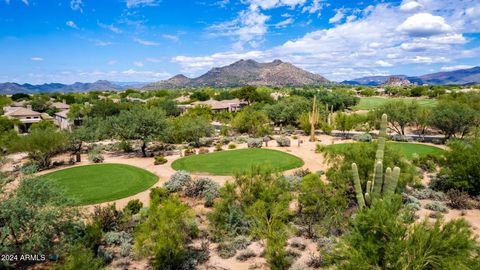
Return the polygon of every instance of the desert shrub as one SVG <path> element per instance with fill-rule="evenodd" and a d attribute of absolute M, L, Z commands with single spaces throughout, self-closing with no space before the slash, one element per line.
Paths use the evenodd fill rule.
<path fill-rule="evenodd" d="M 402 193 L 402 196 L 404 204 L 408 207 L 410 207 L 415 210 L 419 210 L 421 209 L 421 205 L 418 199 L 413 196 L 410 195 L 405 193 Z"/>
<path fill-rule="evenodd" d="M 235 247 L 236 250 L 240 250 L 245 249 L 248 247 L 251 242 L 251 238 L 247 236 L 242 235 L 238 235 L 240 236 L 237 236 L 231 240 L 231 244 Z"/>
<path fill-rule="evenodd" d="M 234 142 L 234 138 L 233 137 L 225 136 L 221 138 L 220 141 L 221 143 L 226 145 L 232 142 L 233 140 Z"/>
<path fill-rule="evenodd" d="M 425 171 L 431 172 L 435 171 L 437 164 L 440 164 L 442 161 L 442 156 L 437 155 L 429 154 L 422 156 L 417 155 L 419 154 L 414 154 L 412 161 L 413 164 L 418 167 Z"/>
<path fill-rule="evenodd" d="M 126 153 L 129 153 L 133 151 L 133 148 L 131 142 L 126 140 L 123 140 L 117 144 L 117 148 L 121 150 Z"/>
<path fill-rule="evenodd" d="M 304 177 L 301 182 L 300 191 L 298 199 L 299 203 L 299 214 L 301 223 L 306 229 L 306 236 L 312 238 L 317 237 L 320 235 L 338 235 L 346 228 L 347 221 L 343 214 L 347 206 L 347 199 L 343 192 L 336 191 L 332 184 L 325 184 L 317 174 L 311 174 Z"/>
<path fill-rule="evenodd" d="M 290 147 L 291 143 L 291 140 L 287 137 L 284 136 L 276 138 L 277 145 L 281 147 Z"/>
<path fill-rule="evenodd" d="M 352 137 L 353 140 L 355 141 L 364 142 L 368 142 L 372 141 L 372 135 L 371 135 L 367 133 L 362 133 L 364 134 L 357 134 Z"/>
<path fill-rule="evenodd" d="M 444 191 L 451 189 L 456 189 L 465 191 L 470 195 L 475 196 L 480 194 L 480 175 L 480 139 L 471 142 L 455 141 L 450 142 L 449 145 L 452 150 L 445 153 L 446 160 L 440 173 L 444 178 Z"/>
<path fill-rule="evenodd" d="M 162 155 L 158 155 L 160 156 L 155 156 L 154 159 L 154 165 L 161 165 L 166 163 L 169 161 Z"/>
<path fill-rule="evenodd" d="M 237 147 L 237 145 L 233 143 L 231 143 L 228 145 L 228 149 L 236 149 Z"/>
<path fill-rule="evenodd" d="M 239 253 L 236 257 L 237 260 L 240 261 L 245 261 L 253 257 L 256 257 L 256 255 L 254 251 L 250 249 L 246 249 L 244 250 L 239 252 Z"/>
<path fill-rule="evenodd" d="M 472 208 L 471 207 L 469 200 L 470 202 L 470 196 L 466 193 L 458 190 L 452 189 L 447 192 L 448 203 L 446 204 L 451 207 L 455 209 L 462 209 L 460 210 Z"/>
<path fill-rule="evenodd" d="M 370 208 L 365 208 L 357 213 L 352 222 L 351 233 L 342 237 L 332 260 L 336 265 L 336 269 L 457 269 L 476 269 L 478 265 L 479 247 L 474 238 L 468 224 L 463 220 L 459 219 L 444 223 L 438 219 L 433 225 L 426 220 L 419 223 L 413 223 L 411 210 L 402 207 L 402 202 L 398 196 L 392 198 L 374 199 Z"/>
<path fill-rule="evenodd" d="M 20 168 L 20 171 L 25 175 L 31 175 L 37 173 L 39 171 L 39 167 L 36 163 L 32 162 L 29 162 L 25 164 Z"/>
<path fill-rule="evenodd" d="M 217 143 L 215 146 L 215 147 L 214 151 L 219 152 L 217 151 L 221 151 L 224 149 L 222 147 L 224 146 L 220 143 Z"/>
<path fill-rule="evenodd" d="M 95 207 L 93 212 L 92 217 L 93 222 L 99 224 L 100 228 L 105 232 L 113 231 L 117 229 L 121 223 L 122 213 L 116 209 L 115 204 L 111 204 L 104 207 L 98 206 Z"/>
<path fill-rule="evenodd" d="M 306 265 L 311 268 L 317 269 L 318 268 L 325 266 L 326 264 L 325 260 L 319 254 L 318 256 L 314 254 L 310 254 L 310 255 L 307 261 L 306 260 Z"/>
<path fill-rule="evenodd" d="M 99 246 L 102 240 L 103 234 L 102 228 L 100 224 L 95 222 L 93 223 L 87 224 L 85 227 L 84 235 L 82 241 L 85 247 L 87 247 L 91 249 L 92 250 L 97 250 L 98 246 Z"/>
<path fill-rule="evenodd" d="M 308 168 L 304 168 L 306 169 L 298 169 L 293 172 L 293 175 L 299 177 L 303 178 L 304 177 L 312 173 L 311 172 Z"/>
<path fill-rule="evenodd" d="M 187 243 L 198 234 L 198 229 L 195 223 L 194 215 L 190 208 L 181 202 L 177 196 L 170 196 L 166 198 L 157 206 L 150 207 L 146 218 L 144 222 L 137 226 L 135 233 L 135 242 L 134 249 L 139 256 L 144 257 L 152 257 L 152 264 L 157 269 L 183 269 L 180 267 L 189 261 L 189 255 L 187 247 Z"/>
<path fill-rule="evenodd" d="M 201 147 L 200 149 L 199 147 L 198 154 L 206 154 L 210 152 L 208 148 L 205 148 Z"/>
<path fill-rule="evenodd" d="M 204 138 L 200 138 L 199 141 L 198 146 L 203 147 L 208 147 L 212 145 L 214 141 L 214 138 L 208 137 L 202 137 Z"/>
<path fill-rule="evenodd" d="M 250 148 L 261 148 L 263 145 L 263 139 L 261 138 L 250 138 L 252 139 L 248 139 L 247 144 L 249 149 Z"/>
<path fill-rule="evenodd" d="M 404 135 L 399 134 L 395 134 L 391 136 L 390 139 L 394 141 L 403 142 L 407 142 L 413 140 L 409 137 Z"/>
<path fill-rule="evenodd" d="M 113 251 L 109 249 L 102 245 L 100 245 L 97 250 L 96 253 L 98 258 L 100 258 L 105 262 L 103 263 L 109 264 L 111 263 L 114 257 Z"/>
<path fill-rule="evenodd" d="M 220 257 L 224 259 L 227 259 L 233 257 L 236 253 L 236 249 L 234 245 L 232 243 L 228 242 L 221 242 L 217 247 L 217 251 Z"/>
<path fill-rule="evenodd" d="M 68 254 L 62 264 L 56 264 L 51 268 L 58 270 L 96 270 L 103 269 L 104 262 L 100 258 L 95 258 L 94 254 L 91 250 L 86 248 L 79 244 L 73 246 L 68 250 Z"/>
<path fill-rule="evenodd" d="M 444 203 L 437 201 L 433 201 L 426 204 L 425 208 L 436 212 L 446 213 L 448 212 L 448 208 L 447 207 Z"/>
<path fill-rule="evenodd" d="M 164 183 L 164 187 L 170 192 L 177 192 L 181 191 L 188 185 L 192 182 L 192 179 L 189 173 L 185 171 L 177 171 L 172 175 L 168 181 Z"/>
<path fill-rule="evenodd" d="M 409 194 L 416 198 L 421 200 L 430 199 L 438 201 L 445 201 L 447 198 L 445 194 L 443 192 L 435 191 L 429 188 L 422 188 L 418 189 L 413 189 Z"/>
<path fill-rule="evenodd" d="M 104 160 L 104 158 L 102 154 L 101 153 L 101 148 L 97 147 L 93 149 L 88 153 L 88 159 L 90 162 L 97 163 L 102 163 Z"/>
<path fill-rule="evenodd" d="M 125 242 L 121 244 L 120 249 L 120 255 L 124 257 L 128 257 L 130 255 L 132 248 L 132 244 L 130 243 Z"/>
<path fill-rule="evenodd" d="M 132 241 L 133 240 L 131 235 L 124 231 L 114 232 L 113 230 L 112 232 L 108 232 L 104 234 L 105 242 L 109 245 L 119 245 L 123 243 L 131 243 Z"/>
<path fill-rule="evenodd" d="M 189 147 L 185 149 L 184 152 L 184 156 L 188 156 L 195 155 L 196 153 L 194 148 Z"/>
<path fill-rule="evenodd" d="M 149 196 L 150 200 L 150 206 L 154 205 L 158 205 L 164 200 L 169 197 L 169 192 L 167 189 L 158 187 L 155 187 L 151 189 L 150 190 Z"/>
<path fill-rule="evenodd" d="M 128 201 L 127 205 L 124 207 L 123 212 L 126 213 L 131 214 L 133 215 L 138 213 L 143 206 L 143 204 L 139 199 L 136 199 Z"/>
<path fill-rule="evenodd" d="M 210 197 L 216 198 L 219 194 L 219 188 L 220 188 L 219 184 L 215 182 L 212 179 L 204 177 L 203 178 L 199 178 L 194 180 L 194 181 L 189 182 L 185 188 L 185 195 L 191 197 L 199 197 L 203 198 Z"/>

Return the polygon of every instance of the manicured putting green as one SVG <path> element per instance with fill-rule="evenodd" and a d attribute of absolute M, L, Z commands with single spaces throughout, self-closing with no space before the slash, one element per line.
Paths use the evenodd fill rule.
<path fill-rule="evenodd" d="M 411 101 L 415 100 L 421 107 L 432 107 L 436 105 L 436 100 L 434 99 L 415 99 L 399 98 L 395 98 L 373 97 L 361 97 L 359 103 L 352 109 L 356 110 L 371 110 L 376 108 L 382 105 L 388 101 L 395 100 L 402 100 Z"/>
<path fill-rule="evenodd" d="M 254 148 L 248 149 L 233 150 L 203 154 L 185 157 L 174 161 L 172 164 L 172 168 L 176 170 L 183 170 L 191 172 L 203 172 L 215 175 L 231 175 L 237 172 L 243 171 L 249 168 L 253 165 L 265 165 L 270 167 L 274 170 L 279 172 L 295 168 L 300 167 L 305 163 L 299 158 L 287 153 L 275 150 Z"/>
<path fill-rule="evenodd" d="M 44 175 L 45 178 L 55 183 L 65 190 L 66 196 L 76 201 L 78 205 L 85 205 L 111 201 L 127 197 L 143 191 L 147 189 L 157 182 L 158 178 L 157 176 L 145 170 L 133 166 L 120 164 L 98 164 L 92 165 L 80 166 L 57 171 Z"/>
<path fill-rule="evenodd" d="M 445 150 L 434 146 L 415 143 L 390 142 L 387 142 L 388 145 L 397 150 L 401 153 L 408 159 L 412 159 L 414 154 L 418 154 L 419 156 L 423 156 L 428 154 L 441 155 Z M 349 147 L 352 143 L 343 143 L 337 144 L 327 146 L 334 149 L 341 149 Z"/>

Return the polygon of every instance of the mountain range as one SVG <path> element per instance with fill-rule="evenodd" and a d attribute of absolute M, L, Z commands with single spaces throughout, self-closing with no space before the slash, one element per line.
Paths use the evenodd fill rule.
<path fill-rule="evenodd" d="M 320 75 L 306 71 L 291 64 L 278 60 L 268 63 L 260 63 L 253 60 L 240 60 L 227 66 L 217 68 L 213 68 L 206 73 L 196 78 L 189 78 L 181 74 L 175 76 L 170 79 L 146 85 L 143 89 L 175 88 L 198 87 L 210 86 L 213 87 L 233 87 L 247 85 L 280 87 L 314 85 L 319 85 L 329 83 L 327 79 Z"/>
<path fill-rule="evenodd" d="M 381 76 L 373 76 L 363 77 L 351 80 L 340 82 L 343 84 L 358 85 L 377 86 L 385 84 L 390 78 L 394 77 L 410 81 L 410 83 L 415 84 L 421 85 L 425 84 L 436 85 L 453 85 L 451 84 L 461 85 L 480 84 L 480 66 L 467 69 L 461 69 L 452 71 L 435 73 L 418 76 L 395 75 Z"/>
<path fill-rule="evenodd" d="M 320 75 L 306 71 L 292 64 L 277 60 L 266 63 L 260 63 L 253 60 L 241 60 L 226 66 L 213 68 L 201 76 L 194 78 L 189 78 L 181 74 L 175 76 L 169 79 L 153 83 L 131 82 L 113 82 L 102 80 L 91 83 L 85 83 L 77 82 L 73 84 L 50 83 L 38 85 L 26 84 L 20 84 L 12 82 L 0 83 L 0 94 L 55 92 L 71 92 L 104 91 L 108 90 L 119 91 L 132 88 L 145 90 L 207 87 L 233 87 L 247 85 L 282 87 L 290 87 L 329 84 L 334 83 Z M 420 85 L 427 84 L 440 85 L 456 84 L 463 85 L 480 84 L 480 67 L 435 73 L 418 76 L 397 75 L 364 77 L 341 82 L 341 84 L 378 86 L 386 83 L 394 77 Z"/>

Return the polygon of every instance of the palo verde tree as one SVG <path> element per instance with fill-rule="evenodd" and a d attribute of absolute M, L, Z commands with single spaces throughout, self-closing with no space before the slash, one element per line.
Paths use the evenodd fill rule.
<path fill-rule="evenodd" d="M 113 134 L 117 137 L 123 140 L 139 140 L 141 143 L 141 151 L 144 157 L 146 157 L 146 151 L 147 145 L 151 140 L 160 138 L 163 134 L 167 125 L 165 114 L 163 111 L 156 108 L 148 109 L 143 106 L 136 106 L 128 110 L 122 111 L 118 116 L 110 118 L 110 122 Z"/>

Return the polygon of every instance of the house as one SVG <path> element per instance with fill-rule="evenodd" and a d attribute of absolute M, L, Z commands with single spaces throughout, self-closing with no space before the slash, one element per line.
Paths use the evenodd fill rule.
<path fill-rule="evenodd" d="M 69 111 L 70 110 L 64 110 L 54 114 L 54 116 L 55 122 L 58 127 L 63 130 L 67 130 L 70 129 L 72 125 L 72 121 L 69 120 L 67 115 Z"/>
<path fill-rule="evenodd" d="M 189 101 L 190 100 L 189 96 L 181 96 L 174 99 L 174 100 L 179 103 L 184 103 Z"/>
<path fill-rule="evenodd" d="M 210 100 L 204 101 L 197 101 L 192 103 L 192 106 L 196 106 L 203 105 L 211 107 L 212 111 L 215 112 L 234 112 L 239 110 L 248 104 L 247 102 L 239 100 L 240 99 L 223 100 L 219 101 L 211 99 Z"/>
<path fill-rule="evenodd" d="M 53 120 L 48 114 L 44 114 L 32 110 L 30 105 L 28 105 L 27 108 L 21 107 L 12 107 L 8 106 L 3 108 L 4 114 L 7 117 L 11 119 L 17 119 L 20 123 L 15 125 L 15 130 L 19 133 L 26 133 L 30 132 L 31 124 L 40 122 L 43 120 Z"/>
<path fill-rule="evenodd" d="M 49 106 L 51 107 L 59 110 L 60 111 L 64 111 L 69 109 L 71 107 L 67 104 L 66 103 L 65 99 L 63 102 L 54 102 Z"/>

